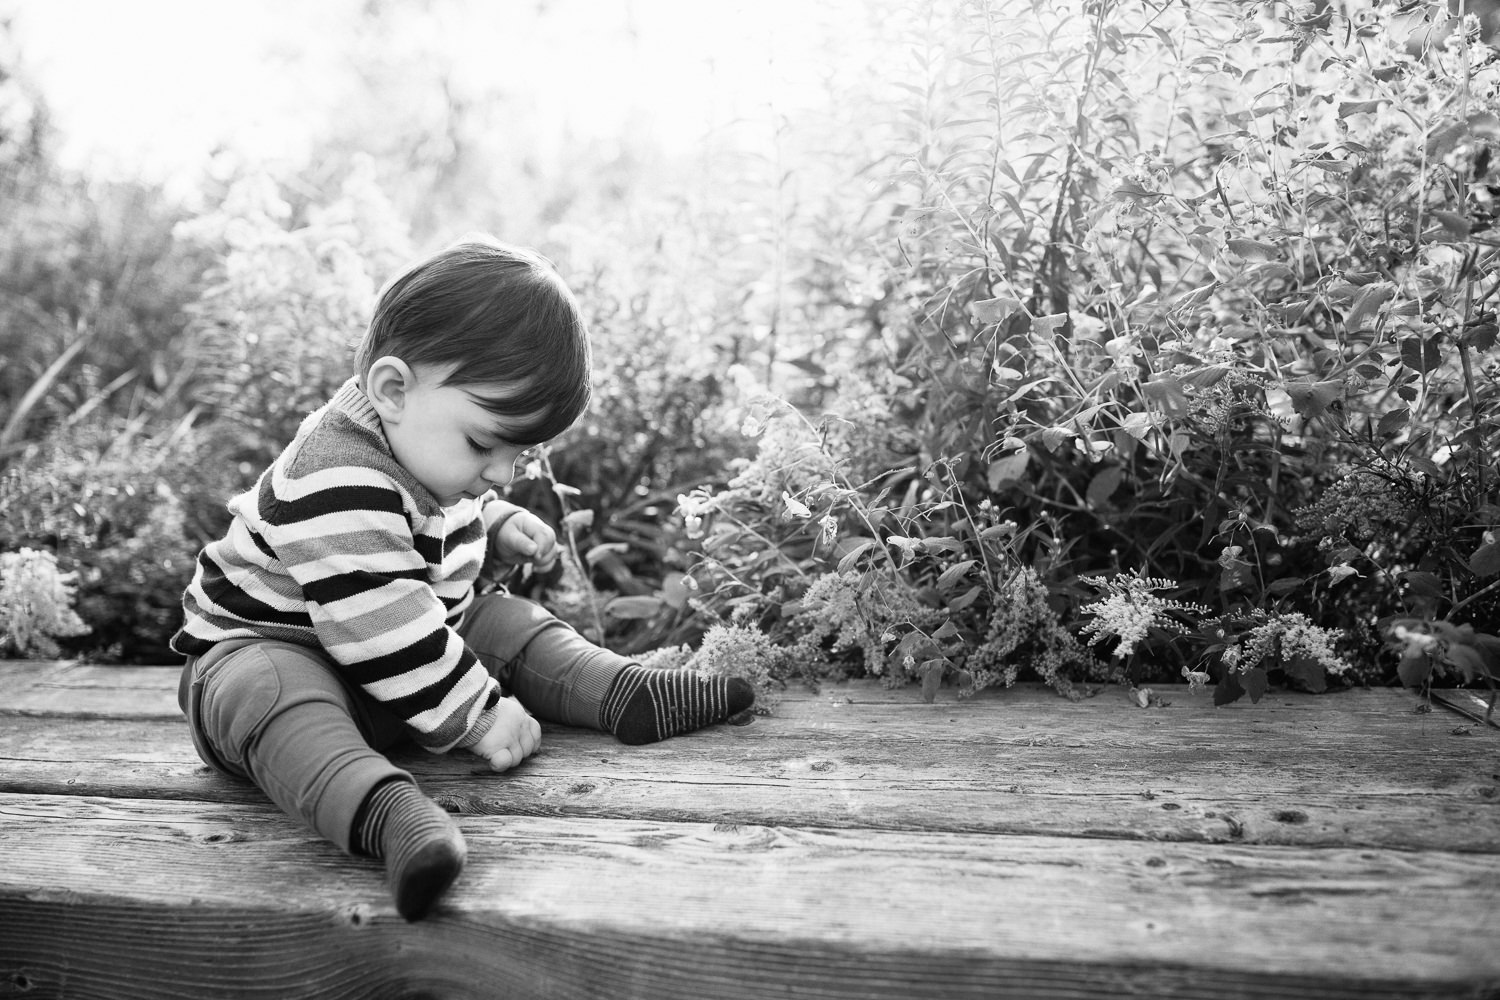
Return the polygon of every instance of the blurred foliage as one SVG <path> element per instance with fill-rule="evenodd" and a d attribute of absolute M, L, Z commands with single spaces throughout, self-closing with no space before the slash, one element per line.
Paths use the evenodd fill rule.
<path fill-rule="evenodd" d="M 771 108 L 755 145 L 724 134 L 679 157 L 628 136 L 606 154 L 586 143 L 497 151 L 497 126 L 534 127 L 515 99 L 466 92 L 440 61 L 404 104 L 382 83 L 332 125 L 310 166 L 294 172 L 248 169 L 204 187 L 205 207 L 187 214 L 154 189 L 73 178 L 50 162 L 44 101 L 0 75 L 0 193 L 15 206 L 0 253 L 3 550 L 46 549 L 78 580 L 78 612 L 94 633 L 63 639 L 66 651 L 157 659 L 194 550 L 222 527 L 223 509 L 343 378 L 378 285 L 414 250 L 474 228 L 535 245 L 558 262 L 590 317 L 596 360 L 595 405 L 511 490 L 562 528 L 571 557 L 562 575 L 510 581 L 616 650 L 748 676 L 769 700 L 782 682 L 865 675 L 964 692 L 1038 678 L 1067 694 L 1104 679 L 1130 684 L 1143 705 L 1153 684 L 1212 685 L 1220 703 L 1283 685 L 1488 682 L 1500 668 L 1488 624 L 1500 617 L 1496 307 L 1500 61 L 1474 21 L 1451 17 L 1442 3 L 1334 5 L 1097 0 L 1070 6 L 1003 0 L 881 0 L 845 28 L 865 46 L 865 72 L 828 73 L 825 110 Z M 372 80 L 415 57 L 396 48 L 407 13 L 374 4 L 355 28 Z"/>

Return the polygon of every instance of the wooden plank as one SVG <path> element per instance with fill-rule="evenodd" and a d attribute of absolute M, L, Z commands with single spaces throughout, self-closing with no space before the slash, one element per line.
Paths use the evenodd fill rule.
<path fill-rule="evenodd" d="M 472 862 L 450 898 L 428 922 L 407 926 L 392 912 L 373 862 L 348 859 L 273 811 L 225 805 L 0 795 L 0 980 L 38 997 L 534 996 L 691 998 L 846 997 L 1359 996 L 1480 996 L 1500 989 L 1500 955 L 1475 923 L 1500 908 L 1500 859 L 1490 855 L 1122 842 L 1053 838 L 518 817 L 463 818 Z"/>
<path fill-rule="evenodd" d="M 1136 736 L 1119 731 L 1116 707 L 1100 706 L 1091 713 L 1117 730 L 1109 740 L 1000 740 L 977 729 L 989 718 L 1004 733 L 1007 707 L 999 700 L 971 720 L 963 741 L 921 719 L 876 728 L 856 716 L 866 708 L 845 707 L 835 729 L 808 724 L 810 719 L 769 718 L 745 727 L 720 727 L 654 747 L 628 748 L 598 733 L 548 726 L 539 753 L 514 772 L 496 776 L 468 754 L 438 757 L 411 749 L 392 755 L 455 813 L 753 822 L 790 825 L 1066 835 L 1147 839 L 1481 851 L 1500 851 L 1500 742 L 1488 735 L 1458 737 L 1428 716 L 1399 715 L 1387 739 L 1342 738 L 1355 747 L 1344 750 L 1309 726 L 1271 733 L 1226 721 L 1195 736 L 1178 727 L 1168 736 L 1148 728 Z M 261 802 L 260 792 L 215 774 L 196 758 L 182 719 L 87 719 L 17 716 L 0 723 L 0 791 Z M 939 737 L 922 739 L 927 728 L 939 729 Z"/>
<path fill-rule="evenodd" d="M 942 688 L 934 704 L 923 703 L 915 686 L 888 688 L 875 680 L 824 685 L 818 692 L 795 686 L 784 693 L 776 717 L 813 720 L 820 728 L 839 729 L 850 707 L 861 724 L 921 719 L 922 739 L 934 738 L 948 725 L 954 738 L 1000 740 L 1057 739 L 1058 723 L 1087 718 L 1089 725 L 1107 725 L 1097 738 L 1108 740 L 1114 732 L 1141 732 L 1169 720 L 1179 726 L 1186 717 L 1209 725 L 1192 730 L 1196 739 L 1214 739 L 1231 718 L 1274 735 L 1314 725 L 1331 742 L 1346 734 L 1382 737 L 1406 714 L 1430 714 L 1436 724 L 1463 725 L 1443 711 L 1423 712 L 1424 701 L 1405 689 L 1358 689 L 1319 696 L 1274 691 L 1258 704 L 1244 700 L 1216 710 L 1207 692 L 1190 693 L 1184 685 L 1158 691 L 1168 703 L 1165 708 L 1138 709 L 1120 687 L 1102 687 L 1096 696 L 1070 702 L 1039 684 L 1023 684 L 1007 689 L 988 689 L 972 699 L 960 699 L 952 688 Z M 95 718 L 178 717 L 177 692 L 180 666 L 106 666 L 63 661 L 0 661 L 0 714 L 58 714 Z M 998 704 L 1018 714 L 978 732 L 963 724 L 980 705 L 987 711 Z M 1481 703 L 1475 692 L 1456 689 L 1435 700 L 1442 707 Z"/>
<path fill-rule="evenodd" d="M 170 718 L 180 716 L 175 696 L 181 667 L 137 666 L 103 666 L 64 661 L 0 661 L 0 714 L 63 714 L 89 718 L 140 717 Z"/>

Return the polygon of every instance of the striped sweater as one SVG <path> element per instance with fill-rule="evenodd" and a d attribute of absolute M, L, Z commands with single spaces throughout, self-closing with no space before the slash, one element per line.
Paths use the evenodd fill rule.
<path fill-rule="evenodd" d="M 233 519 L 226 536 L 204 547 L 184 598 L 185 622 L 171 644 L 182 655 L 202 655 L 220 641 L 259 637 L 320 649 L 359 687 L 407 722 L 417 743 L 435 752 L 473 745 L 490 727 L 501 690 L 455 631 L 471 602 L 486 550 L 486 526 L 515 507 L 490 493 L 445 509 L 394 459 L 370 401 L 351 378 L 326 406 L 306 418 L 294 439 L 252 489 L 229 502 Z"/>

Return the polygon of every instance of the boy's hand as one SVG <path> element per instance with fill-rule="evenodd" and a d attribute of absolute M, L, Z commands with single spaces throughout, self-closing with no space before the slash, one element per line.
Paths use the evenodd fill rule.
<path fill-rule="evenodd" d="M 529 511 L 521 510 L 505 520 L 494 534 L 493 539 L 497 555 L 504 561 L 512 563 L 531 562 L 536 571 L 548 570 L 559 555 L 555 530 L 537 515 Z"/>
<path fill-rule="evenodd" d="M 493 771 L 502 772 L 514 767 L 537 750 L 541 737 L 539 723 L 512 697 L 503 697 L 496 705 L 496 718 L 491 727 L 479 741 L 468 748 L 470 752 L 487 760 Z"/>

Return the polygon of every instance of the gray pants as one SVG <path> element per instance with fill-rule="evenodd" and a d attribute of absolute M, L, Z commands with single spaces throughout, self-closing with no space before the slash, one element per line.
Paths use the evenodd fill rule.
<path fill-rule="evenodd" d="M 249 639 L 221 642 L 203 656 L 188 659 L 179 688 L 179 703 L 188 718 L 194 743 L 202 760 L 225 774 L 255 782 L 279 807 L 348 852 L 355 813 L 372 787 L 392 777 L 411 777 L 380 752 L 409 739 L 410 731 L 400 719 L 343 677 L 335 664 L 318 650 L 283 642 Z M 540 721 L 598 729 L 599 709 L 611 683 L 631 661 L 591 643 L 536 603 L 507 595 L 478 596 L 458 631 L 486 669 Z"/>

